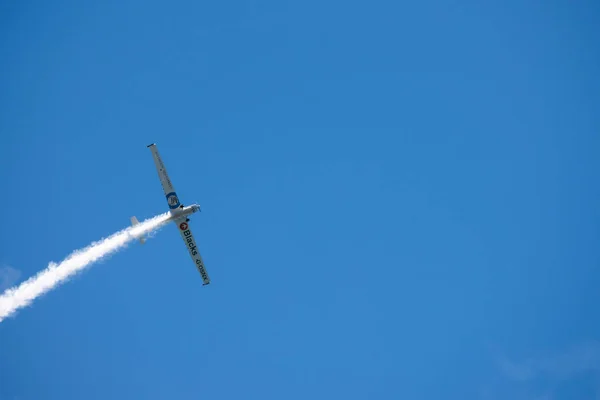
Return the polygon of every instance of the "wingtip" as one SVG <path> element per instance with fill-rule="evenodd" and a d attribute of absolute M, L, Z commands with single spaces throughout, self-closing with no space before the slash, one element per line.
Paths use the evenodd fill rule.
<path fill-rule="evenodd" d="M 148 148 L 156 145 L 154 144 L 156 143 L 152 143 L 146 146 L 148 147 Z"/>

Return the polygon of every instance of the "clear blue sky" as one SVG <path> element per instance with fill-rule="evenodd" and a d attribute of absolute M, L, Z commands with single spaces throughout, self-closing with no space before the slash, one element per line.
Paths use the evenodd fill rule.
<path fill-rule="evenodd" d="M 382 399 L 579 400 L 600 393 L 599 249 L 600 152 L 600 5 L 593 0 L 417 2 L 277 1 L 246 2 L 70 1 L 3 2 L 0 6 L 0 175 L 4 191 L 0 201 L 0 268 L 19 270 L 21 281 L 73 251 L 127 226 L 132 214 L 143 220 L 168 209 L 147 145 L 156 142 L 182 202 L 203 205 L 191 224 L 213 283 L 205 288 L 174 226 L 167 226 L 143 247 L 136 244 L 89 269 L 0 324 L 0 399 Z"/>

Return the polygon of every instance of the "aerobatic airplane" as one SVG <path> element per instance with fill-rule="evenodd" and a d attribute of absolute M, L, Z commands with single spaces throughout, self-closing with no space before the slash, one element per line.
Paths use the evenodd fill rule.
<path fill-rule="evenodd" d="M 151 150 L 156 167 L 166 199 L 172 215 L 172 219 L 175 223 L 183 240 L 188 248 L 188 250 L 200 274 L 203 281 L 203 285 L 207 285 L 211 282 L 207 273 L 202 259 L 189 226 L 190 221 L 188 216 L 200 210 L 200 206 L 196 204 L 184 207 L 180 202 L 161 159 L 157 149 L 156 144 L 153 143 L 147 146 Z M 136 217 L 132 216 L 131 221 L 134 226 L 139 223 Z M 138 238 L 143 245 L 145 238 Z"/>

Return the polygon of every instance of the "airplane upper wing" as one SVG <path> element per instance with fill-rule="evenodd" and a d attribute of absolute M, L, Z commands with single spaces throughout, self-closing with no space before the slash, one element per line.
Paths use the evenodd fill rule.
<path fill-rule="evenodd" d="M 188 248 L 190 255 L 194 261 L 203 281 L 203 285 L 207 285 L 210 283 L 210 279 L 206 271 L 202 258 L 196 245 L 195 240 L 189 227 L 186 217 L 182 217 L 175 221 L 182 238 L 186 244 Z"/>
<path fill-rule="evenodd" d="M 151 151 L 161 183 L 162 187 L 168 203 L 170 209 L 175 209 L 180 206 L 180 202 L 173 186 L 167 173 L 167 171 L 158 152 L 156 145 L 154 143 L 147 146 Z"/>

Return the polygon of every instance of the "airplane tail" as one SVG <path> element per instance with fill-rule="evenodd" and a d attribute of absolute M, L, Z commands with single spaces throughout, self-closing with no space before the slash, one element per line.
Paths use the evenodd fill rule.
<path fill-rule="evenodd" d="M 135 216 L 132 216 L 131 219 L 131 225 L 134 226 L 138 225 L 139 223 L 139 222 Z M 141 236 L 139 239 L 140 243 L 143 245 L 145 242 L 146 241 L 145 237 Z"/>

